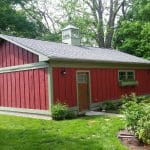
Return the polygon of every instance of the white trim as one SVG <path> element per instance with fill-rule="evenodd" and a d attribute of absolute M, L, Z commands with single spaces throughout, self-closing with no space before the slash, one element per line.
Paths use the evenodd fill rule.
<path fill-rule="evenodd" d="M 89 77 L 88 76 L 89 80 L 88 82 L 89 86 L 89 108 L 90 110 L 91 100 L 91 80 L 90 71 L 88 70 L 77 70 L 76 73 L 76 85 L 77 97 L 77 101 L 78 113 L 79 111 L 79 106 L 80 108 L 79 104 L 78 93 L 78 82 L 77 78 L 78 80 L 77 76 L 78 78 L 78 73 L 83 73 L 81 72 L 86 73 L 88 73 Z"/>
<path fill-rule="evenodd" d="M 49 102 L 49 109 L 51 113 L 51 108 L 53 104 L 53 83 L 52 72 L 52 68 L 49 64 L 48 69 L 48 88 Z"/>
<path fill-rule="evenodd" d="M 22 71 L 35 69 L 40 68 L 47 68 L 49 64 L 45 62 L 38 62 L 40 63 L 35 63 L 22 65 L 12 66 L 8 67 L 0 68 L 0 73 L 4 73 L 13 72 Z"/>
<path fill-rule="evenodd" d="M 134 81 L 136 77 L 135 70 L 118 70 L 118 81 L 122 81 L 119 79 L 119 73 L 121 72 L 125 72 L 125 75 L 127 79 L 127 73 L 129 72 L 133 72 L 134 76 Z"/>
<path fill-rule="evenodd" d="M 36 114 L 46 115 L 50 115 L 50 111 L 49 110 L 45 110 L 31 109 L 21 108 L 7 107 L 1 107 L 0 105 L 0 111 L 4 111 L 15 112 L 25 113 Z"/>
<path fill-rule="evenodd" d="M 45 55 L 41 54 L 43 53 L 37 52 L 37 51 L 23 45 L 12 40 L 8 38 L 7 38 L 1 34 L 0 33 L 0 38 L 1 38 L 14 44 L 26 50 L 28 50 L 28 51 L 33 53 L 39 56 L 39 61 L 46 61 L 50 59 Z"/>
<path fill-rule="evenodd" d="M 123 63 L 125 64 L 122 63 L 106 62 L 102 62 L 98 61 L 100 62 L 88 61 L 83 61 L 85 62 L 81 61 L 80 62 L 78 61 L 73 60 L 71 61 L 66 61 L 68 60 L 60 61 L 57 60 L 53 61 L 55 60 L 50 60 L 50 63 L 52 67 L 59 67 L 74 68 L 87 68 L 85 69 L 94 68 L 111 68 L 126 69 L 150 69 L 150 66 L 149 66 L 145 64 L 141 65 L 139 64 L 125 63 L 127 64 Z"/>

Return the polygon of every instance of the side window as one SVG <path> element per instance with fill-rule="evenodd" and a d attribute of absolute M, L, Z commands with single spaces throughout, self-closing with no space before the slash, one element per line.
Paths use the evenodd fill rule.
<path fill-rule="evenodd" d="M 119 70 L 118 76 L 120 77 L 118 77 L 119 81 L 131 81 L 135 80 L 135 72 L 134 71 L 122 70 L 123 71 Z"/>
<path fill-rule="evenodd" d="M 126 72 L 121 72 L 120 70 L 119 75 L 119 80 L 126 80 Z"/>
<path fill-rule="evenodd" d="M 135 80 L 135 73 L 132 71 L 128 72 L 127 73 L 127 80 Z"/>

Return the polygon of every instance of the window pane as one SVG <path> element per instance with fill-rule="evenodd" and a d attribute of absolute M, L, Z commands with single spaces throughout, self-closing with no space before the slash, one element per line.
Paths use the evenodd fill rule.
<path fill-rule="evenodd" d="M 127 72 L 127 80 L 134 80 L 134 72 Z"/>
<path fill-rule="evenodd" d="M 83 73 L 79 73 L 81 74 L 78 74 L 78 83 L 87 83 L 88 82 L 88 78 L 87 74 Z"/>
<path fill-rule="evenodd" d="M 119 80 L 126 80 L 126 72 L 119 72 Z"/>

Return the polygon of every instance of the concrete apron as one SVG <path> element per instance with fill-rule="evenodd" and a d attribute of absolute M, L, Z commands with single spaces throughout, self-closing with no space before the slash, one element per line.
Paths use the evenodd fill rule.
<path fill-rule="evenodd" d="M 0 111 L 0 115 L 8 115 L 17 116 L 29 118 L 41 119 L 46 120 L 52 120 L 51 116 L 47 115 L 42 115 L 27 113 L 21 113 L 17 112 L 5 111 Z"/>
<path fill-rule="evenodd" d="M 87 116 L 98 116 L 102 115 L 113 116 L 122 117 L 124 116 L 120 114 L 108 113 L 104 112 L 92 111 L 88 111 L 84 114 Z"/>

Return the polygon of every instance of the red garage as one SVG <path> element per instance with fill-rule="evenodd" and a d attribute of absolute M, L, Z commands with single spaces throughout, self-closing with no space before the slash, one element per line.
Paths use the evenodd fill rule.
<path fill-rule="evenodd" d="M 48 114 L 51 107 L 57 101 L 68 104 L 71 109 L 79 111 L 83 111 L 96 108 L 102 101 L 119 99 L 122 94 L 129 94 L 134 91 L 138 95 L 145 95 L 150 94 L 150 61 L 127 54 L 116 50 L 81 46 L 80 43 L 78 28 L 72 26 L 68 26 L 63 31 L 62 38 L 64 43 L 58 43 L 10 36 L 4 35 L 0 35 L 0 110 L 25 112 L 41 114 Z"/>

